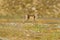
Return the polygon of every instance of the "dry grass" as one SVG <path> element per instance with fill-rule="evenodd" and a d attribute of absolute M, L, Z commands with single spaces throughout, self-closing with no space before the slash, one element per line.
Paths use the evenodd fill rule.
<path fill-rule="evenodd" d="M 9 25 L 11 26 L 5 25 L 3 26 L 2 24 L 0 27 L 0 37 L 9 39 L 10 40 L 59 40 L 60 38 L 60 28 L 59 30 L 58 25 L 52 24 L 54 25 L 50 24 L 46 25 L 48 24 L 42 25 L 44 24 L 40 25 L 42 24 L 39 25 L 35 24 L 34 25 L 28 24 L 29 25 L 23 24 L 22 25 L 24 26 L 18 25 L 19 26 L 15 26 Z"/>
<path fill-rule="evenodd" d="M 59 7 L 60 3 L 60 0 L 4 0 L 6 1 L 2 0 L 3 1 L 0 0 L 0 15 L 1 17 L 0 18 L 20 18 L 22 14 L 23 15 L 28 14 L 33 14 L 38 13 L 39 14 L 39 18 L 60 18 L 60 5 Z"/>
<path fill-rule="evenodd" d="M 53 19 L 54 20 L 50 19 L 51 20 L 47 19 L 49 20 L 41 19 L 39 18 L 60 18 L 60 0 L 0 0 L 0 37 L 1 39 L 0 40 L 2 39 L 5 40 L 60 40 L 60 24 L 56 25 L 58 24 L 54 25 L 56 24 L 48 24 L 44 25 L 44 24 L 41 25 L 40 23 L 47 23 L 45 22 L 50 23 L 48 22 L 52 23 L 52 22 L 56 23 L 60 23 L 60 20 L 55 19 L 57 20 Z M 38 16 L 38 20 L 37 18 L 36 22 L 34 20 L 34 23 L 35 23 L 37 24 L 30 24 L 26 21 L 26 25 L 25 22 L 24 22 L 25 18 L 25 14 L 36 14 L 37 12 Z M 23 24 L 18 24 L 21 23 L 23 21 L 24 23 Z M 5 24 L 8 22 L 10 24 Z M 17 22 L 15 23 L 10 23 L 12 22 Z M 40 24 L 38 26 L 37 22 L 38 23 Z"/>

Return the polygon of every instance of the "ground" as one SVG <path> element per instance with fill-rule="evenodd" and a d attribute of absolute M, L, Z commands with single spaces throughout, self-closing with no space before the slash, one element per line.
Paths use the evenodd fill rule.
<path fill-rule="evenodd" d="M 26 23 L 22 24 L 24 23 L 12 23 L 7 25 L 7 23 L 5 24 L 2 23 L 0 26 L 0 37 L 4 39 L 5 38 L 9 40 L 60 40 L 60 29 L 59 28 L 60 24 L 37 24 L 33 23 L 35 24 L 29 23 L 28 24 Z"/>

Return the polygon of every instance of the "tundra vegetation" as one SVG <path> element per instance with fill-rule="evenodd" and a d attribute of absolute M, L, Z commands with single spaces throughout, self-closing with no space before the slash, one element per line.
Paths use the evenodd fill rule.
<path fill-rule="evenodd" d="M 36 22 L 32 23 L 27 23 L 27 20 L 26 23 L 20 23 L 19 21 L 21 20 L 25 20 L 25 15 L 30 14 L 35 15 L 33 14 L 38 14 L 37 17 L 38 15 L 38 19 L 43 18 L 58 18 L 56 19 L 60 18 L 60 0 L 0 0 L 0 40 L 60 40 L 60 24 L 42 24 L 38 24 L 39 21 L 42 23 L 43 21 L 40 21 L 40 19 L 36 24 Z M 1 19 L 7 19 L 7 20 L 8 21 L 6 23 L 3 22 L 2 24 Z M 15 19 L 11 22 L 12 21 L 9 22 L 8 20 L 11 19 L 9 20 Z M 56 22 L 58 21 L 56 21 L 52 20 L 54 21 L 49 21 L 52 22 Z M 15 22 L 16 21 L 18 21 L 19 22 Z M 2 21 L 7 21 L 5 20 Z M 43 20 L 45 21 L 47 20 Z M 60 22 L 59 20 L 58 23 L 59 22 Z"/>

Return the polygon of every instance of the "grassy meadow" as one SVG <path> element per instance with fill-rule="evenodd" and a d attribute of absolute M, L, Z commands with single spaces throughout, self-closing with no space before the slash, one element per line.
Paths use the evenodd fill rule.
<path fill-rule="evenodd" d="M 10 24 L 6 25 L 7 24 L 1 24 L 0 27 L 0 37 L 4 39 L 5 38 L 7 38 L 9 40 L 60 40 L 60 27 L 59 29 L 60 25 L 59 23 L 59 25 L 55 24 L 35 24 L 29 23 L 27 26 L 27 23 L 23 24 L 24 23 L 18 24 L 19 23 L 15 24 L 12 24 L 14 25 Z"/>
<path fill-rule="evenodd" d="M 60 0 L 0 0 L 0 40 L 60 40 Z M 37 14 L 37 18 L 38 17 L 35 21 L 33 20 L 34 21 L 25 20 L 26 18 L 27 13 L 28 14 L 32 14 L 33 15 Z"/>

